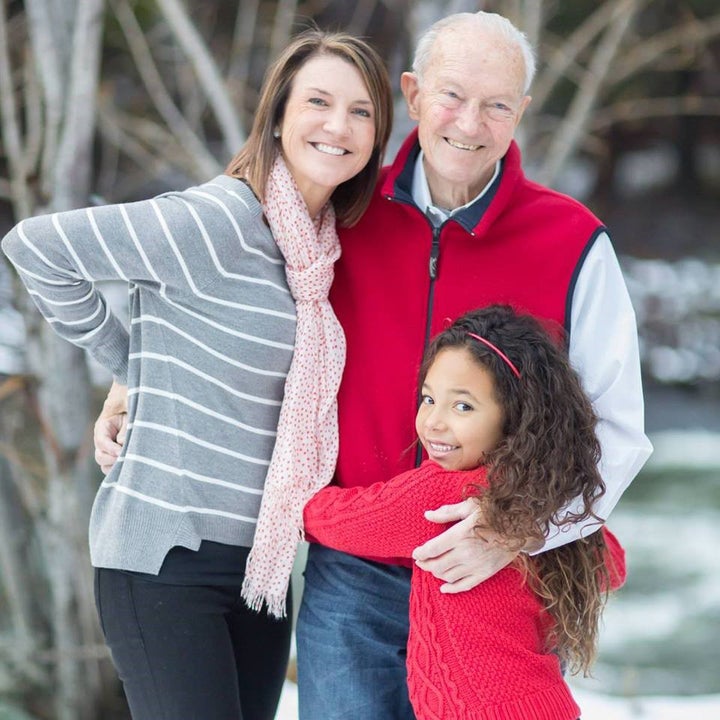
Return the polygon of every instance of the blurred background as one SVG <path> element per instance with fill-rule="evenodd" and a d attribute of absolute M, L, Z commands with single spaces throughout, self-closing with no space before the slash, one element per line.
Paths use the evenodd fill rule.
<path fill-rule="evenodd" d="M 720 716 L 720 491 L 720 4 L 717 0 L 512 0 L 477 2 L 442 0 L 192 0 L 2 0 L 0 14 L 0 234 L 28 215 L 101 203 L 130 201 L 205 180 L 221 171 L 246 138 L 266 65 L 293 33 L 311 24 L 353 32 L 370 40 L 386 59 L 396 90 L 417 36 L 435 20 L 454 11 L 500 11 L 525 31 L 538 49 L 539 71 L 519 136 L 528 175 L 584 201 L 608 225 L 630 288 L 639 323 L 649 432 L 657 450 L 610 519 L 629 552 L 630 580 L 608 608 L 596 678 L 576 685 L 601 718 L 669 718 L 653 698 L 664 696 L 665 706 L 687 702 L 678 718 Z M 86 720 L 127 718 L 122 695 L 96 625 L 86 537 L 88 513 L 100 475 L 92 460 L 91 430 L 110 378 L 42 324 L 4 259 L 0 258 L 0 720 Z M 389 159 L 411 126 L 398 91 L 395 131 Z M 123 313 L 124 289 L 108 286 L 110 301 Z"/>

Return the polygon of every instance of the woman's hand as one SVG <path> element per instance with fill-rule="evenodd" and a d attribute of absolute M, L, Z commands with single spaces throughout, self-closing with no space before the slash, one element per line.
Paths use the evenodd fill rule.
<path fill-rule="evenodd" d="M 518 548 L 511 549 L 502 537 L 485 527 L 480 538 L 475 528 L 479 521 L 479 509 L 476 501 L 470 498 L 457 504 L 445 505 L 425 513 L 426 520 L 443 524 L 455 522 L 453 526 L 414 550 L 413 557 L 417 566 L 446 583 L 439 588 L 442 593 L 458 593 L 472 589 L 512 562 L 520 552 Z"/>
<path fill-rule="evenodd" d="M 127 386 L 113 382 L 100 414 L 95 424 L 93 436 L 95 448 L 95 459 L 104 474 L 108 473 L 118 458 L 125 440 L 127 425 Z"/>

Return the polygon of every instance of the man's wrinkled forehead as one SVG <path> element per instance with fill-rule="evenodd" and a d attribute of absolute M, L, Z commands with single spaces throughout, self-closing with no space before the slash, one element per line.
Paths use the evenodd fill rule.
<path fill-rule="evenodd" d="M 484 77 L 505 88 L 505 92 L 522 95 L 525 81 L 525 63 L 520 47 L 507 38 L 485 27 L 478 28 L 462 25 L 457 27 L 446 28 L 440 33 L 431 47 L 429 61 L 423 73 L 423 80 L 431 78 L 435 81 L 468 80 L 475 78 Z"/>

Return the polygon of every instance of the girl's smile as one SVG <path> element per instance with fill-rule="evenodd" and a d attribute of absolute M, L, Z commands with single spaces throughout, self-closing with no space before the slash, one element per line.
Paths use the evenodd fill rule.
<path fill-rule="evenodd" d="M 440 351 L 429 369 L 422 388 L 421 402 L 416 419 L 416 432 L 430 459 L 446 469 L 463 470 L 477 467 L 481 462 L 485 452 L 494 448 L 501 439 L 504 418 L 502 409 L 495 398 L 494 381 L 490 372 L 476 362 L 465 348 L 450 347 Z"/>

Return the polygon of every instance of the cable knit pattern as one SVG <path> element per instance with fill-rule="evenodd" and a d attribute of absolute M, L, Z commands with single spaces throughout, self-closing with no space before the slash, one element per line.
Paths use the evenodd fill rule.
<path fill-rule="evenodd" d="M 407 662 L 410 698 L 418 720 L 575 720 L 581 713 L 562 677 L 557 656 L 542 649 L 551 620 L 516 568 L 509 566 L 469 592 L 445 595 L 439 592 L 441 582 L 428 573 L 413 568 L 410 602 L 410 631 Z M 402 474 L 385 483 L 353 488 L 326 487 L 306 505 L 304 515 L 307 538 L 341 551 L 368 557 L 410 557 L 413 548 L 446 529 L 424 519 L 424 510 L 458 500 L 467 484 L 485 485 L 484 469 L 450 472 L 427 460 L 420 468 Z M 619 551 L 612 554 L 617 565 L 622 563 L 622 551 L 610 533 L 605 531 Z"/>
<path fill-rule="evenodd" d="M 335 226 L 335 213 L 330 203 L 324 207 L 318 230 L 309 216 L 305 202 L 282 157 L 277 155 L 265 189 L 264 211 L 276 241 L 285 258 L 287 280 L 297 308 L 297 325 L 295 349 L 285 388 L 285 394 L 279 420 L 277 438 L 266 480 L 254 541 L 248 560 L 242 594 L 250 607 L 259 610 L 266 601 L 270 613 L 278 617 L 285 616 L 285 600 L 298 541 L 302 538 L 302 509 L 308 499 L 331 480 L 338 452 L 337 394 L 345 359 L 345 340 L 343 332 L 328 301 L 328 294 L 333 278 L 334 264 L 341 252 Z"/>

